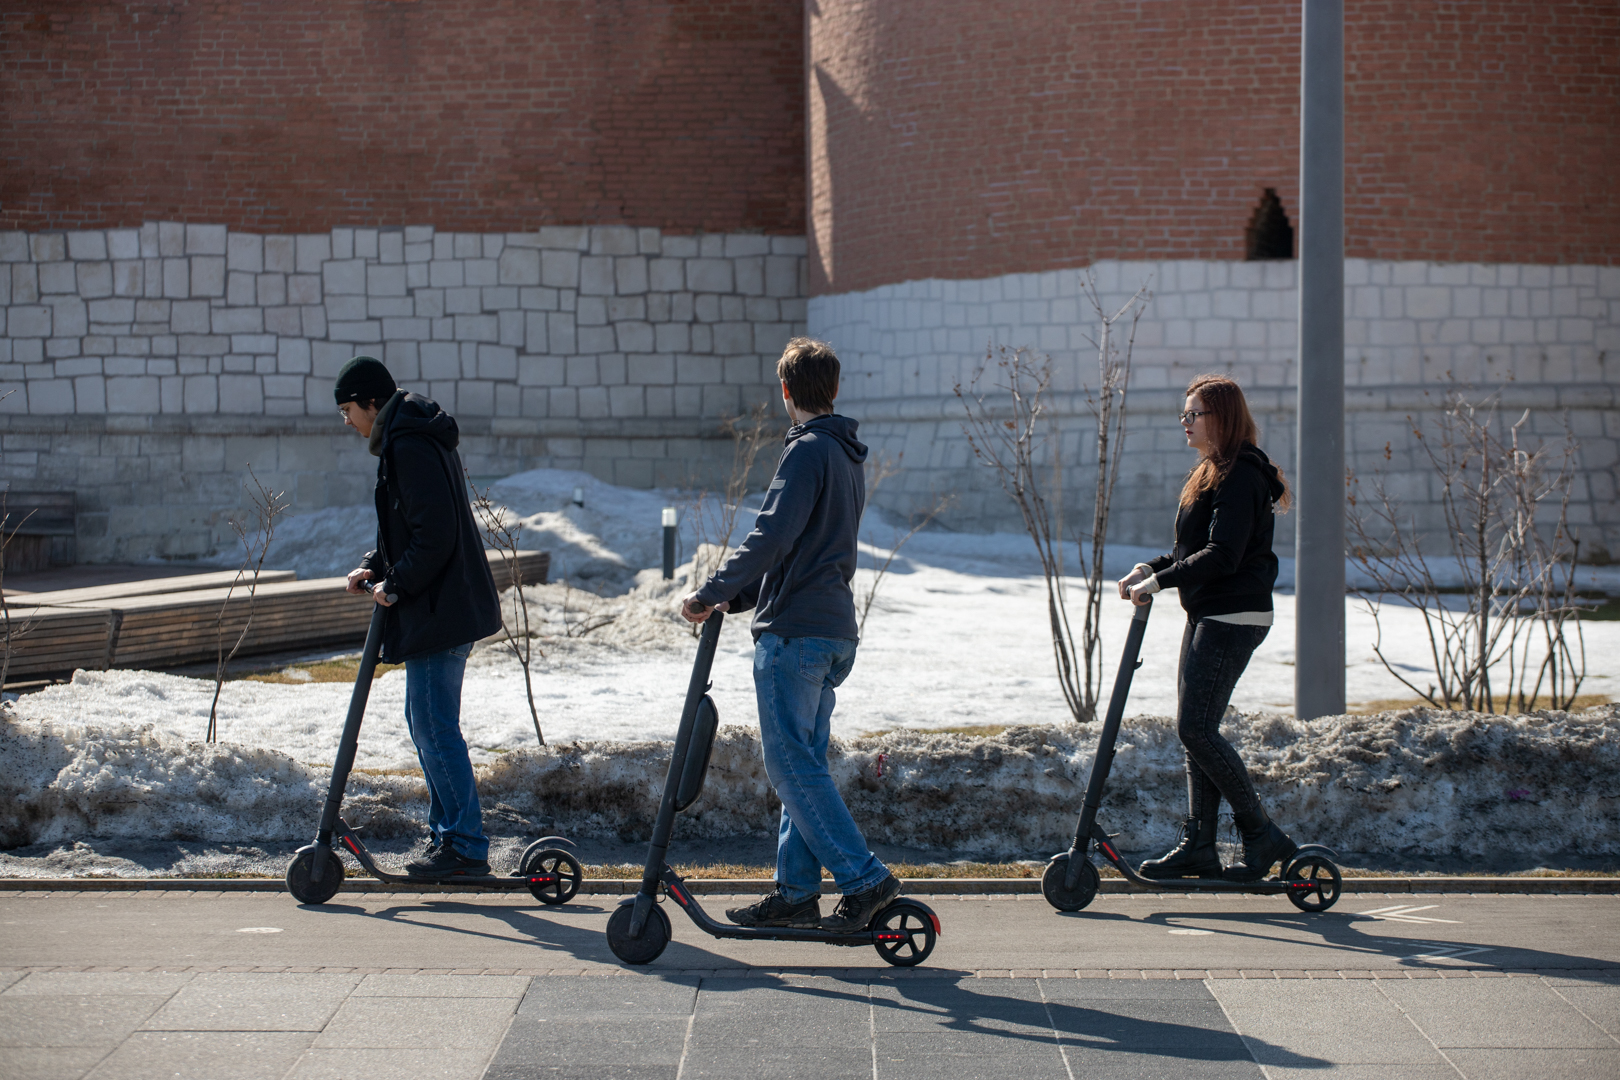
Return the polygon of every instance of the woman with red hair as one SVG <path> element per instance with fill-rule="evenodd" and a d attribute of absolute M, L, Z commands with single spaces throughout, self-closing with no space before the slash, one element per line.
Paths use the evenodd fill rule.
<path fill-rule="evenodd" d="M 1234 687 L 1273 622 L 1272 590 L 1279 566 L 1272 549 L 1275 510 L 1287 510 L 1290 494 L 1280 469 L 1257 447 L 1258 433 L 1240 386 L 1227 376 L 1201 375 L 1188 386 L 1180 419 L 1189 447 L 1200 455 L 1181 492 L 1172 552 L 1138 565 L 1118 584 L 1120 595 L 1140 605 L 1162 588 L 1176 588 L 1188 618 L 1181 648 L 1178 684 L 1178 733 L 1187 754 L 1189 809 L 1179 844 L 1165 856 L 1143 863 L 1139 873 L 1151 878 L 1220 877 L 1237 881 L 1259 881 L 1276 862 L 1288 859 L 1298 846 L 1268 818 L 1238 753 L 1218 730 Z M 1232 808 L 1243 843 L 1243 861 L 1223 871 L 1216 846 L 1217 811 L 1223 795 Z"/>

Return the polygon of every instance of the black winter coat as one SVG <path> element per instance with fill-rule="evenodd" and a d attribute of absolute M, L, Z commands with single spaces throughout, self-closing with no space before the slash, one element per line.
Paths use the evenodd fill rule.
<path fill-rule="evenodd" d="M 1272 550 L 1274 527 L 1273 504 L 1286 490 L 1275 465 L 1256 447 L 1245 443 L 1224 479 L 1177 512 L 1174 551 L 1147 561 L 1163 588 L 1178 588 L 1180 601 L 1190 618 L 1273 610 L 1272 591 L 1280 565 Z"/>
<path fill-rule="evenodd" d="M 382 657 L 392 663 L 452 648 L 495 634 L 501 626 L 498 596 L 467 495 L 465 475 L 457 449 L 459 435 L 456 421 L 429 398 L 397 391 L 381 442 L 375 500 L 379 523 L 376 549 L 361 561 L 399 597 L 385 618 Z"/>

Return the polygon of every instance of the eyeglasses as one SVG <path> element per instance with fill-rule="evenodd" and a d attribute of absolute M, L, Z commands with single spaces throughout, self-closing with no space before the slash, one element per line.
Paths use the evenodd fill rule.
<path fill-rule="evenodd" d="M 1188 425 L 1194 422 L 1197 418 L 1209 414 L 1209 410 L 1197 411 L 1190 410 L 1182 412 L 1178 416 L 1178 421 L 1184 425 Z"/>

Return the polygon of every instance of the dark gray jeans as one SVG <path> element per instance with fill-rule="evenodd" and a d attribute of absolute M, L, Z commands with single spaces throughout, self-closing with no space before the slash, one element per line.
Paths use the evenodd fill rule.
<path fill-rule="evenodd" d="M 1186 750 L 1190 817 L 1214 821 L 1222 795 L 1237 813 L 1259 808 L 1258 796 L 1237 751 L 1220 733 L 1219 726 L 1235 686 L 1256 648 L 1267 637 L 1270 627 L 1229 624 L 1206 619 L 1188 620 L 1181 647 L 1178 686 L 1178 735 Z"/>

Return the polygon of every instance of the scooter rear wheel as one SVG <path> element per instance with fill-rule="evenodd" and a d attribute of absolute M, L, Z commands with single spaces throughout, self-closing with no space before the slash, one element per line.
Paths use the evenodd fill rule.
<path fill-rule="evenodd" d="M 1100 878 L 1095 868 L 1088 859 L 1081 865 L 1079 879 L 1072 890 L 1067 887 L 1065 881 L 1071 857 L 1069 853 L 1061 853 L 1050 861 L 1042 877 L 1042 892 L 1049 903 L 1058 911 L 1071 912 L 1083 909 L 1092 901 L 1100 887 Z"/>
<path fill-rule="evenodd" d="M 554 906 L 565 904 L 576 895 L 582 881 L 583 873 L 581 865 L 572 854 L 559 848 L 543 848 L 538 850 L 532 845 L 525 852 L 520 863 L 520 872 L 524 875 L 542 874 L 552 877 L 553 881 L 532 883 L 528 886 L 533 896 L 543 904 Z"/>
<path fill-rule="evenodd" d="M 610 949 L 618 959 L 627 964 L 642 965 L 653 962 L 664 950 L 672 937 L 671 922 L 661 907 L 655 904 L 650 912 L 640 938 L 632 938 L 629 931 L 634 909 L 634 903 L 624 903 L 617 907 L 609 919 L 606 934 Z"/>
<path fill-rule="evenodd" d="M 1287 894 L 1290 901 L 1301 911 L 1316 913 L 1325 911 L 1334 905 L 1341 892 L 1342 876 L 1335 864 L 1322 856 L 1307 856 L 1292 863 L 1285 871 L 1284 878 L 1291 885 L 1298 882 L 1311 882 L 1312 888 L 1290 888 Z"/>
<path fill-rule="evenodd" d="M 935 947 L 937 936 L 933 918 L 930 913 L 918 905 L 901 900 L 890 904 L 874 918 L 871 929 L 880 938 L 873 944 L 881 958 L 891 965 L 901 967 L 915 966 L 925 961 Z"/>
<path fill-rule="evenodd" d="M 312 845 L 299 850 L 289 865 L 285 877 L 287 888 L 300 904 L 311 905 L 325 904 L 339 891 L 345 876 L 345 869 L 340 859 L 329 847 Z M 325 859 L 320 882 L 311 882 L 316 858 Z"/>

